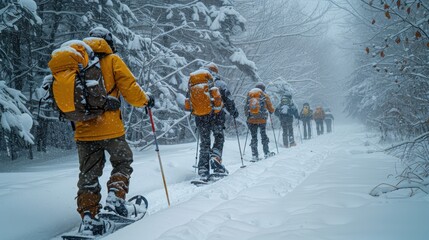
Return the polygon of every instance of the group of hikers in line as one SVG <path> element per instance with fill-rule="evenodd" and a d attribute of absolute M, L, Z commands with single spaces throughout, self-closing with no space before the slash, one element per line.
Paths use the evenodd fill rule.
<path fill-rule="evenodd" d="M 298 121 L 302 121 L 304 134 L 304 139 L 311 139 L 312 135 L 312 130 L 311 121 L 314 120 L 316 124 L 316 131 L 318 136 L 324 134 L 324 123 L 326 123 L 327 133 L 331 133 L 334 119 L 333 115 L 328 107 L 325 111 L 321 106 L 317 106 L 314 113 L 308 102 L 304 103 L 302 108 L 299 114 L 296 106 L 293 102 L 291 94 L 287 93 L 282 96 L 280 105 L 276 109 L 275 114 L 280 119 L 283 131 L 283 141 L 284 147 L 289 147 L 296 146 L 293 129 L 293 121 L 295 117 Z"/>
<path fill-rule="evenodd" d="M 132 171 L 133 154 L 125 138 L 125 130 L 121 116 L 119 97 L 121 96 L 130 104 L 136 107 L 152 107 L 156 104 L 154 98 L 140 87 L 126 64 L 115 52 L 112 33 L 101 27 L 89 31 L 89 37 L 81 41 L 69 41 L 53 52 L 49 64 L 52 74 L 52 79 L 49 87 L 57 107 L 64 116 L 74 119 L 74 128 L 79 160 L 79 174 L 77 198 L 77 210 L 83 219 L 78 233 L 86 235 L 101 235 L 107 231 L 105 222 L 97 216 L 102 208 L 99 178 L 102 174 L 106 159 L 105 151 L 109 152 L 112 169 L 107 185 L 107 195 L 105 208 L 125 217 L 131 217 L 137 211 L 146 211 L 125 200 L 129 189 L 129 183 Z M 190 74 L 187 97 L 184 104 L 186 110 L 194 116 L 200 142 L 198 174 L 204 180 L 210 173 L 210 169 L 214 173 L 227 175 L 228 171 L 222 163 L 222 155 L 225 138 L 224 132 L 227 112 L 234 120 L 240 115 L 225 81 L 220 79 L 218 67 L 213 63 L 208 63 L 200 69 Z M 299 115 L 290 93 L 284 93 L 279 104 L 275 109 L 265 90 L 266 86 L 261 82 L 248 92 L 244 110 L 247 120 L 247 126 L 251 136 L 250 146 L 252 151 L 252 160 L 257 161 L 261 159 L 258 150 L 258 128 L 260 132 L 264 158 L 274 155 L 269 148 L 269 140 L 266 127 L 268 118 L 272 113 L 279 118 L 283 129 L 283 147 L 296 146 L 293 131 L 293 118 L 303 121 L 305 139 L 311 139 L 311 120 L 315 120 L 318 135 L 323 133 L 323 120 L 327 125 L 327 131 L 331 133 L 333 117 L 331 113 L 319 107 L 313 112 L 308 103 L 305 103 Z M 100 91 L 105 94 L 97 113 L 89 105 L 93 91 Z M 74 87 L 86 78 L 93 79 L 102 79 L 96 84 L 90 79 L 91 85 L 87 82 L 81 87 L 74 89 L 75 99 L 68 87 Z M 94 65 L 101 69 L 99 77 L 87 76 L 97 72 L 96 70 L 87 71 Z M 78 104 L 85 103 L 83 116 L 76 115 Z M 76 100 L 78 94 L 84 95 L 84 99 Z M 102 90 L 90 88 L 98 84 Z M 66 79 L 65 84 L 60 87 L 62 79 Z M 214 143 L 211 145 L 211 133 L 214 137 Z M 76 73 L 76 78 L 72 73 Z M 91 61 L 95 62 L 92 66 Z"/>

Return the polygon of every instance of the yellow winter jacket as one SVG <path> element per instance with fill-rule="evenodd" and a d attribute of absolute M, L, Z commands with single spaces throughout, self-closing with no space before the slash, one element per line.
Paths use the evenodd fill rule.
<path fill-rule="evenodd" d="M 144 107 L 148 102 L 148 97 L 135 80 L 135 77 L 120 57 L 112 52 L 112 50 L 105 40 L 101 38 L 86 38 L 83 41 L 90 46 L 95 53 L 107 54 L 100 61 L 100 65 L 107 93 L 111 91 L 110 95 L 118 98 L 121 94 L 127 102 L 136 107 Z M 102 115 L 92 120 L 81 122 L 76 122 L 75 140 L 80 141 L 95 141 L 116 138 L 125 134 L 125 131 L 121 116 L 120 110 L 113 111 L 107 111 Z"/>

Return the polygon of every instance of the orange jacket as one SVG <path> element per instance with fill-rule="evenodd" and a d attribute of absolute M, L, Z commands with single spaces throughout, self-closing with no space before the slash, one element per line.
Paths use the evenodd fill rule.
<path fill-rule="evenodd" d="M 100 65 L 105 85 L 107 92 L 113 91 L 109 94 L 118 98 L 121 94 L 127 102 L 136 107 L 144 107 L 148 102 L 148 97 L 135 80 L 135 77 L 120 57 L 112 52 L 111 48 L 104 39 L 98 38 L 87 38 L 82 40 L 91 47 L 95 53 L 102 53 L 107 55 L 100 59 Z M 95 141 L 116 138 L 125 134 L 125 131 L 121 116 L 120 109 L 113 111 L 107 111 L 102 115 L 92 120 L 81 122 L 76 122 L 75 140 L 82 141 Z"/>
<path fill-rule="evenodd" d="M 267 121 L 268 114 L 267 114 L 262 117 L 254 118 L 256 117 L 249 117 L 248 112 L 248 105 L 246 102 L 245 107 L 245 112 L 248 118 L 247 117 L 247 122 L 253 124 L 265 124 Z M 271 115 L 275 110 L 269 97 L 268 94 L 267 94 L 261 90 L 256 88 L 255 88 L 250 91 L 261 91 L 265 99 L 265 107 Z"/>
<path fill-rule="evenodd" d="M 313 114 L 313 119 L 316 120 L 324 120 L 325 118 L 325 113 L 322 107 L 317 107 L 314 113 Z"/>

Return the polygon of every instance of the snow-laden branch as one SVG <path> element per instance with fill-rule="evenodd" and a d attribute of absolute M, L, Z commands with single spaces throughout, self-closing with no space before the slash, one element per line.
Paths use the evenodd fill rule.
<path fill-rule="evenodd" d="M 181 122 L 182 121 L 189 117 L 190 113 L 186 113 L 184 116 L 179 119 L 175 120 L 176 121 L 172 124 L 171 124 L 169 128 L 164 131 L 164 132 L 159 135 L 157 135 L 157 138 L 161 138 L 168 133 L 170 129 L 171 129 Z M 154 142 L 154 140 L 151 140 L 144 146 L 139 149 L 139 151 L 142 151 L 151 146 Z"/>

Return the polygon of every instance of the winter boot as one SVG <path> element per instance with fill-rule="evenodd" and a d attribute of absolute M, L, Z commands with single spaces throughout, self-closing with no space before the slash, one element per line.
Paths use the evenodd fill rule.
<path fill-rule="evenodd" d="M 78 232 L 83 235 L 92 236 L 97 236 L 113 232 L 114 227 L 111 222 L 101 219 L 97 216 L 93 218 L 92 217 L 91 212 L 87 211 L 83 214 L 82 222 L 79 228 Z"/>
<path fill-rule="evenodd" d="M 206 180 L 209 175 L 209 169 L 203 166 L 199 166 L 198 169 L 198 175 L 200 176 L 201 180 Z"/>
<path fill-rule="evenodd" d="M 220 156 L 212 153 L 210 159 L 211 168 L 213 169 L 213 173 L 219 174 L 223 174 L 226 175 L 229 173 L 228 171 L 222 163 L 222 160 Z"/>
<path fill-rule="evenodd" d="M 264 156 L 266 160 L 268 158 L 275 155 L 275 153 L 273 152 L 267 152 L 267 154 L 266 152 Z"/>
<path fill-rule="evenodd" d="M 115 191 L 109 191 L 108 195 L 106 199 L 106 205 L 104 209 L 109 212 L 113 212 L 123 217 L 128 218 L 135 218 L 139 215 L 137 214 L 143 213 L 147 210 L 146 206 L 142 206 L 125 200 L 119 197 L 117 197 Z"/>
<path fill-rule="evenodd" d="M 290 147 L 293 147 L 297 145 L 295 142 L 292 142 L 290 145 Z"/>
<path fill-rule="evenodd" d="M 251 162 L 256 162 L 260 160 L 258 156 L 254 155 L 253 154 Z"/>

